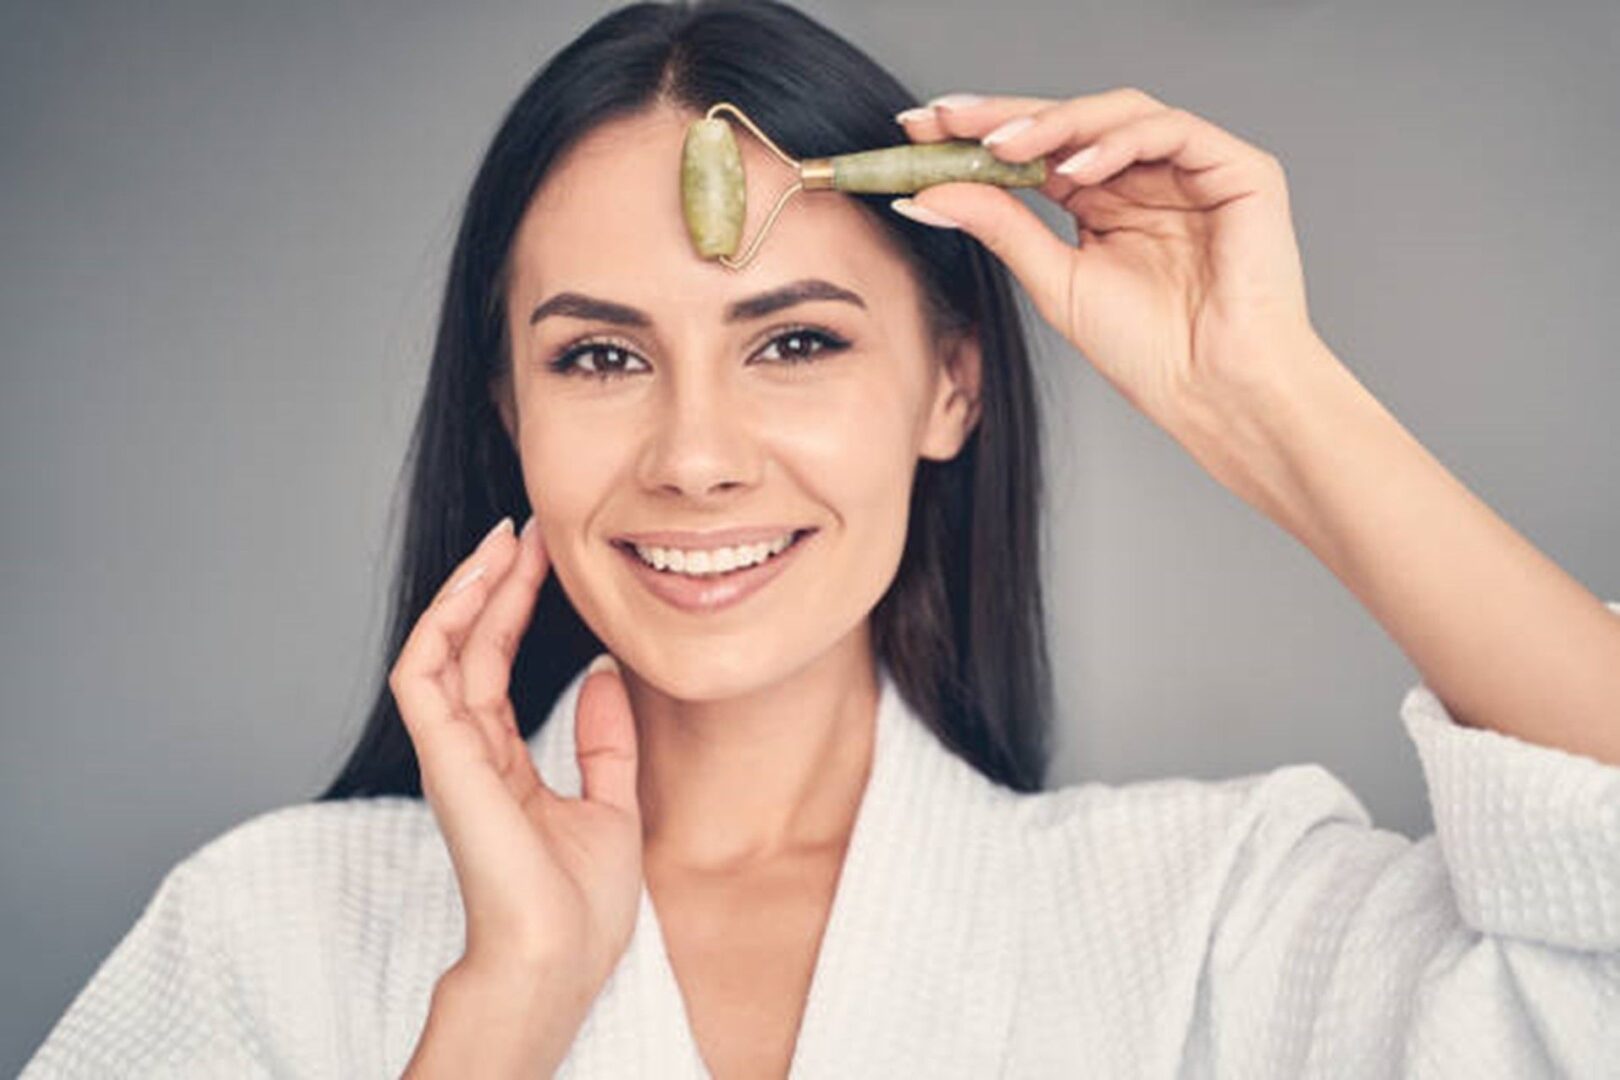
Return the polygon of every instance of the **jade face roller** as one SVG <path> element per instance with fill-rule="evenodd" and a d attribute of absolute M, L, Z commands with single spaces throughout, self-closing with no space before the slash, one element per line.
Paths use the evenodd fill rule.
<path fill-rule="evenodd" d="M 910 194 L 933 184 L 956 181 L 982 182 L 1004 187 L 1037 187 L 1047 179 L 1044 158 L 1020 164 L 1001 161 L 976 140 L 957 140 L 897 146 L 798 161 L 783 152 L 736 107 L 725 101 L 709 107 L 703 119 L 690 123 L 684 140 L 680 180 L 684 218 L 691 241 L 700 257 L 714 259 L 736 271 L 749 263 L 788 199 L 800 190 L 836 190 L 845 192 Z M 716 114 L 729 111 L 787 165 L 797 171 L 798 179 L 782 193 L 744 255 L 734 259 L 746 217 L 745 175 L 740 153 L 728 123 Z"/>

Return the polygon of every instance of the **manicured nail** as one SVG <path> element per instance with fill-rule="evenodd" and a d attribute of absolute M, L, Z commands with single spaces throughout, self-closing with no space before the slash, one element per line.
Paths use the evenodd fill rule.
<path fill-rule="evenodd" d="M 520 538 L 526 538 L 533 529 L 535 522 L 535 518 L 532 512 L 528 517 L 519 534 Z"/>
<path fill-rule="evenodd" d="M 618 664 L 610 653 L 604 652 L 596 657 L 587 668 L 586 676 L 588 677 L 602 671 L 611 671 L 617 675 L 620 670 Z"/>
<path fill-rule="evenodd" d="M 479 564 L 469 570 L 457 581 L 451 587 L 447 595 L 456 595 L 483 575 L 488 569 L 487 564 Z"/>
<path fill-rule="evenodd" d="M 982 103 L 985 99 L 981 95 L 961 92 L 942 95 L 934 98 L 926 103 L 928 107 L 941 108 L 965 108 Z"/>
<path fill-rule="evenodd" d="M 999 126 L 981 139 L 981 143 L 986 146 L 990 146 L 1014 136 L 1028 128 L 1034 123 L 1034 118 L 1029 116 L 1013 118 Z"/>
<path fill-rule="evenodd" d="M 930 118 L 934 115 L 934 110 L 929 107 L 918 107 L 905 110 L 895 115 L 895 120 L 902 125 Z"/>
<path fill-rule="evenodd" d="M 920 223 L 943 228 L 961 228 L 960 224 L 946 216 L 921 205 L 908 198 L 898 198 L 891 201 L 891 207 L 897 212 Z"/>
<path fill-rule="evenodd" d="M 1067 175 L 1076 173 L 1092 162 L 1098 155 L 1099 147 L 1095 143 L 1066 159 L 1055 167 L 1055 171 Z"/>
<path fill-rule="evenodd" d="M 504 517 L 492 527 L 489 531 L 479 543 L 476 547 L 482 547 L 503 530 L 510 531 L 514 528 L 514 523 L 510 515 Z"/>

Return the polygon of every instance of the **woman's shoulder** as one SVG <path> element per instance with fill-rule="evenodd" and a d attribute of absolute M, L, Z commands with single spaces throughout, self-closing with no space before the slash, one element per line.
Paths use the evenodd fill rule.
<path fill-rule="evenodd" d="M 343 1075 L 398 1075 L 375 1057 L 384 1047 L 379 1027 L 416 1022 L 435 978 L 457 949 L 453 886 L 429 808 L 418 799 L 381 797 L 291 804 L 253 815 L 212 837 L 168 868 L 135 922 L 82 988 L 38 1052 L 25 1075 L 131 1075 L 148 1072 L 156 1052 L 184 1065 L 188 1075 L 332 1075 L 330 1053 L 344 1054 Z"/>
<path fill-rule="evenodd" d="M 1282 813 L 1305 820 L 1339 819 L 1365 825 L 1371 818 L 1358 796 L 1335 774 L 1317 763 L 1295 763 L 1235 776 L 1212 779 L 1178 776 L 1115 782 L 1088 780 L 1017 796 L 1012 811 L 1030 835 L 1095 834 L 1114 836 L 1144 831 L 1197 838 L 1214 830 L 1223 831 L 1243 821 Z"/>
<path fill-rule="evenodd" d="M 1305 923 L 1320 906 L 1299 897 L 1363 893 L 1383 870 L 1398 871 L 1395 893 L 1425 904 L 1439 895 L 1444 878 L 1433 846 L 1372 825 L 1364 805 L 1343 781 L 1322 765 L 1303 762 L 1221 779 L 1170 777 L 1121 783 L 1083 782 L 1020 797 L 1016 805 L 1017 834 L 1024 857 L 1021 917 L 1028 931 L 1031 964 L 1054 979 L 1072 978 L 1072 971 L 1087 970 L 1157 980 L 1149 997 L 1192 993 L 1214 942 L 1226 938 L 1243 943 L 1252 927 L 1281 926 L 1276 913 L 1294 909 L 1278 897 L 1293 895 Z M 1081 993 L 1107 998 L 1103 982 L 1088 982 Z"/>
<path fill-rule="evenodd" d="M 450 871 L 447 852 L 429 807 L 421 800 L 399 795 L 288 804 L 250 816 L 207 840 L 170 868 L 158 894 L 175 893 L 188 913 L 224 926 L 244 927 L 298 924 L 321 927 L 331 933 L 369 934 L 406 915 L 402 907 L 413 895 L 419 903 L 434 884 L 442 884 Z"/>
<path fill-rule="evenodd" d="M 1036 877 L 1051 873 L 1060 881 L 1085 880 L 1088 887 L 1163 902 L 1174 895 L 1188 900 L 1239 875 L 1276 867 L 1309 836 L 1331 836 L 1388 854 L 1411 844 L 1409 838 L 1374 826 L 1365 805 L 1341 779 L 1319 763 L 1297 763 L 1225 778 L 1166 777 L 1118 783 L 1085 781 L 1017 797 L 1011 811 Z"/>
<path fill-rule="evenodd" d="M 417 855 L 424 841 L 437 836 L 430 809 L 422 800 L 403 796 L 373 797 L 292 803 L 257 813 L 228 827 L 191 851 L 172 870 L 193 876 L 229 878 L 272 866 L 280 874 L 328 872 L 358 865 L 398 867 Z"/>

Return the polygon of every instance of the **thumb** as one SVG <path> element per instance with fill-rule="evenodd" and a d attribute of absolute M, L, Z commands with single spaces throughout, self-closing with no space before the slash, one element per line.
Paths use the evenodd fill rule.
<path fill-rule="evenodd" d="M 1054 233 L 1030 208 L 1008 190 L 987 183 L 951 182 L 928 186 L 908 199 L 895 200 L 894 209 L 903 214 L 913 207 L 944 216 L 995 254 L 1023 284 L 1040 312 L 1055 325 L 1063 325 L 1075 247 Z M 918 218 L 926 224 L 943 224 Z"/>
<path fill-rule="evenodd" d="M 631 708 L 617 663 L 609 653 L 603 653 L 590 665 L 576 705 L 576 752 L 580 767 L 584 798 L 616 807 L 639 819 L 639 805 L 637 797 L 637 737 Z"/>

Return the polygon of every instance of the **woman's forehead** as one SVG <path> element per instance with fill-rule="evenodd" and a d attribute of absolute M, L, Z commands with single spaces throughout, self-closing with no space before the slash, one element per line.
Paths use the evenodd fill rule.
<path fill-rule="evenodd" d="M 698 114 L 664 108 L 602 124 L 584 135 L 550 171 L 530 202 L 513 243 L 513 286 L 528 292 L 582 280 L 636 282 L 650 286 L 659 281 L 702 291 L 708 286 L 725 286 L 720 292 L 752 292 L 771 284 L 810 276 L 851 283 L 858 291 L 879 293 L 904 286 L 905 267 L 874 221 L 852 198 L 835 192 L 798 192 L 787 201 L 754 259 L 740 272 L 700 256 L 692 247 L 682 213 L 678 172 L 686 127 Z M 742 244 L 750 244 L 783 190 L 793 183 L 796 173 L 745 132 L 738 136 L 748 187 L 748 209 Z"/>

